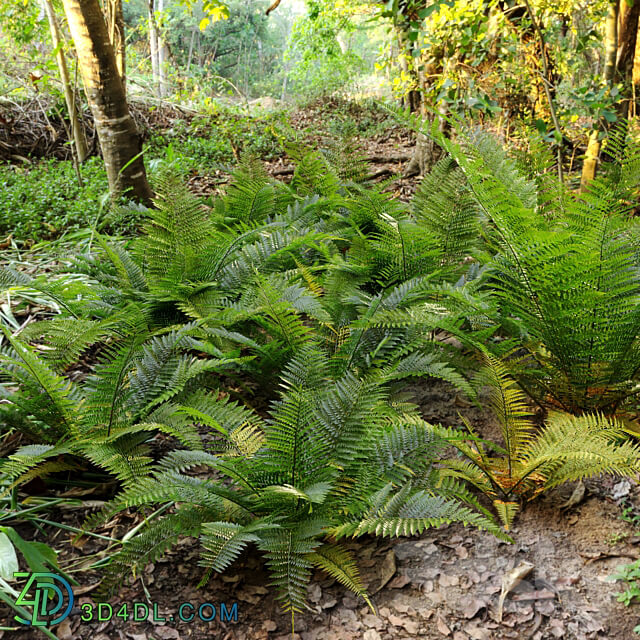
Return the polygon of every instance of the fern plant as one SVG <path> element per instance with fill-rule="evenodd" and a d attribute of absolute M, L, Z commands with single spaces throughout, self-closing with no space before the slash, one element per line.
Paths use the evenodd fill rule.
<path fill-rule="evenodd" d="M 495 295 L 498 303 L 495 319 L 520 357 L 511 360 L 511 371 L 523 388 L 538 402 L 575 413 L 596 410 L 612 415 L 639 392 L 640 354 L 640 276 L 636 220 L 630 216 L 640 178 L 640 146 L 619 133 L 610 138 L 609 152 L 613 159 L 585 193 L 570 193 L 560 187 L 552 188 L 548 181 L 535 181 L 525 176 L 488 135 L 462 135 L 457 142 L 443 141 L 459 165 L 476 200 L 486 218 L 487 267 L 482 276 L 482 289 Z"/>
<path fill-rule="evenodd" d="M 510 376 L 504 364 L 493 356 L 485 354 L 487 365 L 482 369 L 480 379 L 490 387 L 490 404 L 501 430 L 503 443 L 489 442 L 479 437 L 468 422 L 464 421 L 465 430 L 438 428 L 438 433 L 452 444 L 461 455 L 462 459 L 446 461 L 445 473 L 469 482 L 490 498 L 506 529 L 510 528 L 522 504 L 533 499 L 542 492 L 566 482 L 578 480 L 601 473 L 634 476 L 640 469 L 640 447 L 627 439 L 620 423 L 599 413 L 576 416 L 560 412 L 550 412 L 542 428 L 538 429 L 525 395 Z"/>
<path fill-rule="evenodd" d="M 85 332 L 72 344 L 65 338 L 52 345 L 47 358 L 41 356 L 37 347 L 13 336 L 5 327 L 0 327 L 8 344 L 0 352 L 2 378 L 10 383 L 0 407 L 0 418 L 6 428 L 20 432 L 31 443 L 20 447 L 0 464 L 0 471 L 5 474 L 13 487 L 35 478 L 55 473 L 82 469 L 89 463 L 107 472 L 126 486 L 133 485 L 150 470 L 153 461 L 148 443 L 155 434 L 162 432 L 175 438 L 184 446 L 200 450 L 201 442 L 193 421 L 182 411 L 177 410 L 176 400 L 205 381 L 207 373 L 224 370 L 234 362 L 226 357 L 204 359 L 195 357 L 194 352 L 204 347 L 193 335 L 193 324 L 151 338 L 145 324 L 133 316 L 107 332 L 103 324 L 87 325 L 87 320 L 55 324 L 65 337 L 79 328 Z M 64 372 L 69 357 L 84 346 L 83 339 L 102 337 L 104 341 L 92 374 L 72 381 Z"/>
<path fill-rule="evenodd" d="M 323 351 L 308 343 L 287 366 L 281 380 L 281 392 L 265 419 L 237 403 L 201 392 L 185 411 L 220 434 L 216 447 L 204 452 L 174 451 L 156 465 L 150 477 L 126 489 L 86 524 L 94 527 L 124 508 L 173 503 L 173 513 L 154 519 L 144 531 L 125 544 L 110 565 L 104 586 L 108 593 L 131 568 L 135 572 L 170 548 L 180 535 L 199 536 L 203 551 L 200 563 L 204 570 L 204 583 L 212 572 L 223 572 L 252 543 L 263 553 L 281 604 L 292 613 L 303 609 L 313 567 L 323 569 L 356 594 L 368 599 L 353 558 L 338 540 L 369 533 L 384 536 L 415 535 L 430 527 L 458 520 L 502 535 L 463 486 L 450 478 L 443 478 L 433 462 L 439 443 L 430 426 L 419 418 L 414 407 L 393 402 L 382 376 L 358 377 L 349 371 L 333 378 L 331 365 Z M 252 442 L 251 453 L 238 456 L 234 444 L 239 429 L 245 431 L 239 440 Z M 210 469 L 209 474 L 191 475 L 189 470 Z"/>

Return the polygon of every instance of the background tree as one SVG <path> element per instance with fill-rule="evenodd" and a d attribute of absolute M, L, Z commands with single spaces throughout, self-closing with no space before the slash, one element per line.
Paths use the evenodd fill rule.
<path fill-rule="evenodd" d="M 52 43 L 55 52 L 59 71 L 70 121 L 72 135 L 74 140 L 76 155 L 78 162 L 83 162 L 89 154 L 85 133 L 79 116 L 74 87 L 73 89 L 68 71 L 65 55 L 62 36 L 60 30 L 51 0 L 42 0 L 43 7 L 47 16 L 50 27 Z"/>

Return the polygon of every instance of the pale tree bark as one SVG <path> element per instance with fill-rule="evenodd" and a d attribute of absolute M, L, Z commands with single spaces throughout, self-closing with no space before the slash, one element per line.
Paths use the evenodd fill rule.
<path fill-rule="evenodd" d="M 78 162 L 83 162 L 89 155 L 85 133 L 80 120 L 74 93 L 69 76 L 64 50 L 62 44 L 62 39 L 56 16 L 50 0 L 42 0 L 43 7 L 45 11 L 49 23 L 53 47 L 56 52 L 56 60 L 58 67 L 62 84 L 66 103 Z"/>
<path fill-rule="evenodd" d="M 116 59 L 116 63 L 123 85 L 126 91 L 126 52 L 125 29 L 122 0 L 106 0 L 105 5 L 105 12 L 110 41 L 114 49 Z"/>
<path fill-rule="evenodd" d="M 188 53 L 188 58 L 186 70 L 187 75 L 189 74 L 192 61 L 194 45 L 196 34 L 198 27 L 194 26 L 192 32 L 190 40 L 189 48 Z"/>
<path fill-rule="evenodd" d="M 141 202 L 150 203 L 152 194 L 147 178 L 141 152 L 141 142 L 134 122 L 128 108 L 124 87 L 117 68 L 115 53 L 111 44 L 105 21 L 98 0 L 62 0 L 69 27 L 74 43 L 89 105 L 93 115 L 108 178 L 110 191 L 113 197 L 123 193 Z"/>
<path fill-rule="evenodd" d="M 155 0 L 148 0 L 149 28 L 149 37 L 150 53 L 152 72 L 152 80 L 154 89 L 157 95 L 160 91 L 159 59 L 158 38 L 158 29 L 155 17 Z"/>
<path fill-rule="evenodd" d="M 610 0 L 605 33 L 605 57 L 604 78 L 607 85 L 611 88 L 615 82 L 618 42 L 619 0 Z M 590 136 L 581 177 L 581 191 L 586 190 L 590 182 L 595 178 L 601 146 L 599 123 L 596 122 Z"/>
<path fill-rule="evenodd" d="M 639 24 L 636 37 L 635 53 L 634 55 L 632 69 L 632 95 L 633 99 L 631 105 L 632 111 L 629 115 L 634 118 L 639 116 L 638 109 L 638 100 L 640 100 L 640 24 Z"/>
<path fill-rule="evenodd" d="M 162 29 L 157 29 L 158 53 L 159 90 L 160 97 L 163 98 L 167 96 L 169 92 L 168 85 L 168 74 L 169 52 L 168 47 L 162 33 Z M 158 11 L 162 13 L 164 10 L 164 0 L 158 0 Z"/>

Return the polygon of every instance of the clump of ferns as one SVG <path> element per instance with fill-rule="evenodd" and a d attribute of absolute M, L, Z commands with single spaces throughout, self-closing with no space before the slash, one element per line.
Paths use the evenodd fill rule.
<path fill-rule="evenodd" d="M 546 180 L 534 180 L 518 169 L 496 142 L 485 134 L 466 135 L 459 131 L 458 142 L 442 141 L 457 162 L 486 220 L 486 266 L 481 283 L 474 283 L 475 290 L 493 295 L 496 301 L 494 321 L 524 357 L 511 360 L 512 372 L 518 382 L 538 403 L 574 413 L 597 411 L 618 416 L 640 391 L 640 316 L 638 304 L 640 297 L 640 255 L 637 238 L 638 220 L 631 215 L 640 181 L 640 144 L 627 136 L 626 127 L 613 131 L 607 145 L 611 159 L 585 192 L 573 193 Z"/>
<path fill-rule="evenodd" d="M 581 480 L 602 473 L 634 477 L 640 470 L 640 446 L 629 441 L 620 422 L 601 413 L 587 413 L 577 416 L 557 411 L 549 412 L 542 427 L 538 426 L 526 396 L 510 375 L 507 367 L 502 361 L 487 353 L 484 357 L 486 363 L 479 375 L 479 382 L 489 386 L 489 404 L 501 429 L 502 443 L 490 442 L 478 435 L 470 423 L 464 419 L 464 429 L 438 428 L 437 432 L 459 451 L 461 459 L 444 461 L 443 473 L 469 482 L 491 499 L 494 507 L 506 529 L 510 528 L 521 506 L 537 497 L 541 493 L 566 482 Z"/>
<path fill-rule="evenodd" d="M 129 571 L 138 571 L 172 547 L 181 535 L 199 537 L 203 551 L 200 562 L 204 570 L 203 585 L 212 572 L 224 572 L 250 544 L 256 546 L 265 559 L 278 597 L 284 609 L 293 613 L 305 609 L 307 587 L 314 568 L 323 570 L 369 602 L 353 556 L 339 540 L 369 534 L 384 536 L 418 535 L 427 528 L 458 521 L 504 535 L 461 483 L 443 476 L 434 461 L 442 444 L 429 425 L 420 418 L 414 405 L 395 401 L 389 393 L 388 382 L 382 372 L 361 377 L 348 370 L 333 377 L 334 363 L 312 342 L 297 352 L 282 374 L 280 393 L 265 419 L 241 404 L 203 392 L 190 402 L 190 414 L 222 435 L 220 451 L 174 451 L 155 465 L 150 476 L 127 488 L 86 524 L 94 528 L 126 508 L 173 504 L 173 511 L 151 520 L 144 530 L 127 542 L 111 561 L 102 590 L 107 595 Z M 190 470 L 209 468 L 213 477 L 194 476 Z"/>
<path fill-rule="evenodd" d="M 222 355 L 203 358 L 195 355 L 212 349 L 197 338 L 197 325 L 191 324 L 153 336 L 141 316 L 126 315 L 110 323 L 94 320 L 61 318 L 33 324 L 30 332 L 33 345 L 14 335 L 4 327 L 0 327 L 8 344 L 0 350 L 3 380 L 9 383 L 0 409 L 3 425 L 22 434 L 31 444 L 20 447 L 0 464 L 0 469 L 15 487 L 35 478 L 85 468 L 88 463 L 106 472 L 125 486 L 135 485 L 139 478 L 148 474 L 153 462 L 149 445 L 156 434 L 163 433 L 192 449 L 202 449 L 202 443 L 194 421 L 182 407 L 185 398 L 194 388 L 206 384 L 211 372 L 223 372 L 236 365 L 236 360 Z M 63 372 L 89 345 L 102 342 L 100 354 L 89 375 L 73 380 Z"/>

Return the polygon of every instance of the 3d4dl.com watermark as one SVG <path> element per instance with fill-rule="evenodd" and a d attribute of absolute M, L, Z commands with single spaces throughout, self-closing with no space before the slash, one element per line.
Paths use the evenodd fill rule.
<path fill-rule="evenodd" d="M 115 607 L 108 603 L 96 604 L 89 602 L 81 604 L 79 608 L 81 620 L 85 622 L 105 622 L 119 617 L 122 621 L 141 622 L 148 620 L 151 611 L 153 622 L 170 622 L 179 621 L 188 623 L 197 619 L 203 622 L 238 621 L 238 603 L 229 604 L 223 603 L 216 605 L 207 602 L 197 605 L 187 602 L 180 603 L 176 617 L 172 616 L 166 618 L 159 616 L 157 603 L 148 604 L 143 602 L 123 603 Z M 74 595 L 68 581 L 63 577 L 53 573 L 26 573 L 16 572 L 14 578 L 27 578 L 27 582 L 15 602 L 16 606 L 31 607 L 31 619 L 26 619 L 16 614 L 15 620 L 24 625 L 33 626 L 52 626 L 60 623 L 74 612 Z"/>

